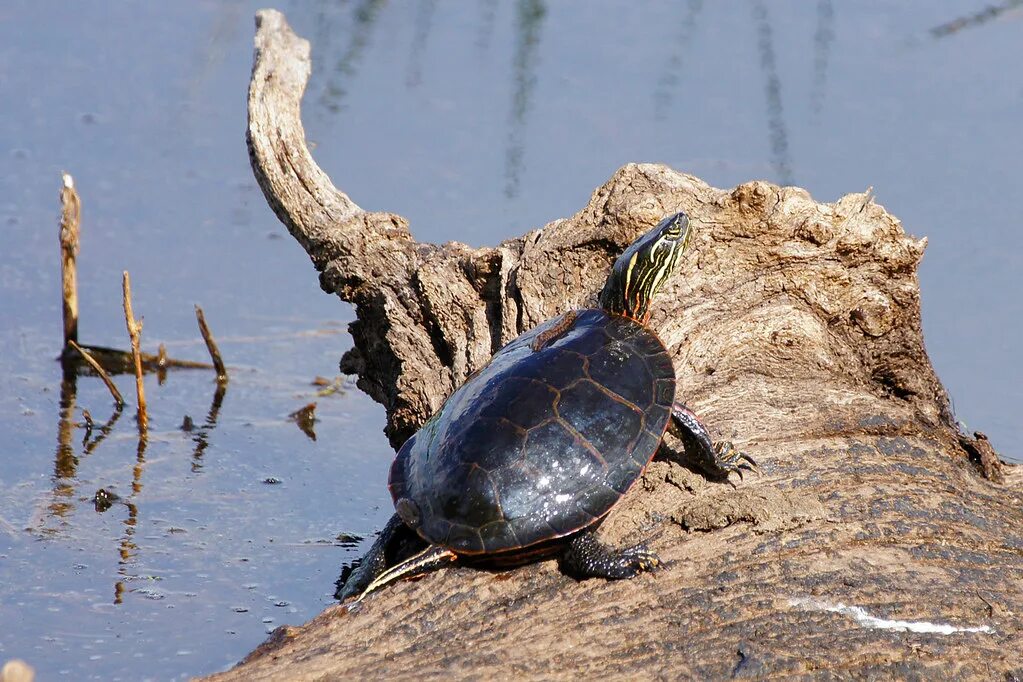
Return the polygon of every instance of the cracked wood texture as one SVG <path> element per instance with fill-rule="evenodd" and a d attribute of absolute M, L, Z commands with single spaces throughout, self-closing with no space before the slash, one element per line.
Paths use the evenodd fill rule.
<path fill-rule="evenodd" d="M 679 379 L 679 397 L 761 463 L 764 475 L 730 486 L 711 483 L 677 462 L 657 458 L 600 529 L 606 540 L 621 543 L 645 542 L 667 562 L 664 569 L 622 582 L 570 580 L 550 560 L 504 573 L 452 568 L 388 587 L 352 609 L 335 605 L 302 627 L 282 627 L 239 666 L 216 679 L 477 678 L 615 676 L 670 679 L 748 677 L 1019 679 L 1023 674 L 1023 478 L 1018 467 L 1001 464 L 986 438 L 960 433 L 923 346 L 916 269 L 925 247 L 867 194 L 851 194 L 832 204 L 815 202 L 803 189 L 751 182 L 726 191 L 661 165 L 628 165 L 617 172 L 577 214 L 491 248 L 416 243 L 403 217 L 364 211 L 333 186 L 306 150 L 299 105 L 310 70 L 309 44 L 293 34 L 280 12 L 258 14 L 255 59 L 250 89 L 248 141 L 254 172 L 272 208 L 312 258 L 324 290 L 356 304 L 358 319 L 351 327 L 356 346 L 341 363 L 387 411 L 387 434 L 397 448 L 465 378 L 514 336 L 556 313 L 593 303 L 613 260 L 629 242 L 665 215 L 684 208 L 697 230 L 691 251 L 655 302 L 651 325 L 671 349 Z M 857 619 L 854 605 L 876 619 Z"/>

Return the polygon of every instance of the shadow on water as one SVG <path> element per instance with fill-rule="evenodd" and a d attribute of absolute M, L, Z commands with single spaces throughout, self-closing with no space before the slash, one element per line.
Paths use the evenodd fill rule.
<path fill-rule="evenodd" d="M 688 0 L 685 15 L 680 23 L 678 35 L 672 43 L 673 48 L 670 56 L 665 64 L 654 91 L 654 106 L 655 120 L 660 121 L 666 120 L 668 112 L 671 108 L 676 90 L 680 81 L 680 75 L 683 64 L 683 50 L 690 45 L 696 30 L 696 23 L 703 7 L 703 0 Z"/>
<path fill-rule="evenodd" d="M 765 93 L 768 117 L 769 142 L 771 153 L 771 163 L 775 173 L 777 182 L 783 185 L 794 185 L 789 148 L 788 135 L 784 120 L 781 91 L 781 83 L 777 68 L 772 27 L 766 6 L 762 0 L 753 0 L 752 5 L 753 16 L 756 27 L 761 70 L 765 81 Z"/>
<path fill-rule="evenodd" d="M 531 104 L 532 94 L 537 81 L 536 73 L 541 30 L 547 11 L 545 3 L 541 0 L 519 0 L 516 6 L 516 41 L 513 62 L 513 80 L 511 113 L 505 161 L 505 194 L 509 199 L 518 196 L 525 151 L 525 134 L 526 120 Z"/>

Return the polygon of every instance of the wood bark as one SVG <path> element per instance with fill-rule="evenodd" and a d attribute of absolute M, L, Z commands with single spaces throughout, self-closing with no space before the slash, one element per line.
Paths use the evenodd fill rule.
<path fill-rule="evenodd" d="M 763 474 L 732 487 L 711 483 L 679 463 L 657 459 L 601 528 L 606 540 L 623 543 L 647 542 L 667 563 L 665 569 L 624 582 L 574 581 L 547 561 L 500 574 L 457 567 L 389 587 L 352 609 L 333 606 L 305 626 L 281 628 L 237 668 L 215 679 L 470 678 L 617 676 L 673 679 L 784 676 L 1017 679 L 1023 674 L 1023 474 L 999 461 L 987 440 L 961 433 L 923 347 L 917 267 L 926 247 L 867 193 L 850 194 L 833 203 L 818 203 L 804 190 L 756 181 L 726 191 L 664 166 L 631 164 L 620 169 L 577 214 L 491 248 L 418 244 L 401 216 L 364 211 L 332 184 L 308 153 L 298 112 L 310 68 L 309 44 L 293 34 L 280 12 L 262 11 L 257 16 L 255 61 L 250 88 L 248 141 L 254 172 L 273 210 L 310 255 L 324 290 L 356 304 L 355 347 L 341 362 L 387 410 L 387 435 L 396 447 L 436 409 L 448 394 L 508 340 L 554 314 L 593 303 L 613 260 L 627 244 L 665 215 L 684 208 L 696 227 L 695 243 L 677 274 L 656 299 L 651 324 L 673 353 L 682 399 L 762 464 Z"/>

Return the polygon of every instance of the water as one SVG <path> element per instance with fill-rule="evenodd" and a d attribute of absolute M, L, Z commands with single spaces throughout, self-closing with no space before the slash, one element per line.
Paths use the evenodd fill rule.
<path fill-rule="evenodd" d="M 335 541 L 339 533 L 371 534 L 390 514 L 384 481 L 391 453 L 382 434 L 384 411 L 356 390 L 318 397 L 314 376 L 335 377 L 353 311 L 320 291 L 307 258 L 271 214 L 251 176 L 244 144 L 245 96 L 251 61 L 253 3 L 53 4 L 14 1 L 0 10 L 0 340 L 0 622 L 0 658 L 26 657 L 44 679 L 164 679 L 215 671 L 235 662 L 278 624 L 304 622 L 328 604 L 339 565 L 362 550 Z M 1023 6 L 985 12 L 986 3 L 690 2 L 645 4 L 510 2 L 389 4 L 371 1 L 284 5 L 295 30 L 313 41 L 314 73 L 303 112 L 318 163 L 363 207 L 401 212 L 421 240 L 491 244 L 582 208 L 591 191 L 627 161 L 660 161 L 725 187 L 756 178 L 802 185 L 823 201 L 872 185 L 879 201 L 930 243 L 920 272 L 927 348 L 965 423 L 988 434 L 1004 456 L 1020 455 L 1023 386 L 1019 347 L 1022 229 L 1013 201 L 1023 168 L 1023 76 L 1019 71 Z M 147 350 L 163 340 L 176 358 L 205 359 L 191 306 L 201 302 L 233 375 L 218 408 L 211 372 L 176 372 L 161 386 L 149 377 L 151 436 L 141 458 L 130 406 L 97 445 L 98 427 L 113 415 L 110 400 L 98 379 L 80 378 L 70 419 L 61 420 L 60 327 L 56 200 L 61 169 L 73 173 L 83 199 L 83 242 L 80 260 L 81 338 L 88 343 L 125 347 L 119 273 L 129 269 Z M 312 400 L 318 403 L 314 442 L 287 417 Z M 101 514 L 90 500 L 101 487 L 123 499 Z M 98 423 L 85 446 L 82 411 Z M 960 18 L 960 30 L 931 30 Z M 121 391 L 132 396 L 131 381 L 119 376 Z M 200 429 L 179 429 L 187 414 Z M 62 424 L 72 443 L 59 445 Z"/>

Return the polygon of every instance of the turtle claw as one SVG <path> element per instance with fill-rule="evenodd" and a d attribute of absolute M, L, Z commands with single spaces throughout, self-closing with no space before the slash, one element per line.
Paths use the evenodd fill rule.
<path fill-rule="evenodd" d="M 657 554 L 648 549 L 644 545 L 640 545 L 622 552 L 622 558 L 628 561 L 634 570 L 633 575 L 643 572 L 649 572 L 661 567 L 663 563 Z"/>
<path fill-rule="evenodd" d="M 741 482 L 744 480 L 744 472 L 749 472 L 759 474 L 761 470 L 759 465 L 750 455 L 737 449 L 731 441 L 720 441 L 714 444 L 714 464 L 721 473 L 727 478 L 733 472 L 737 474 Z M 734 483 L 728 481 L 735 487 Z"/>

